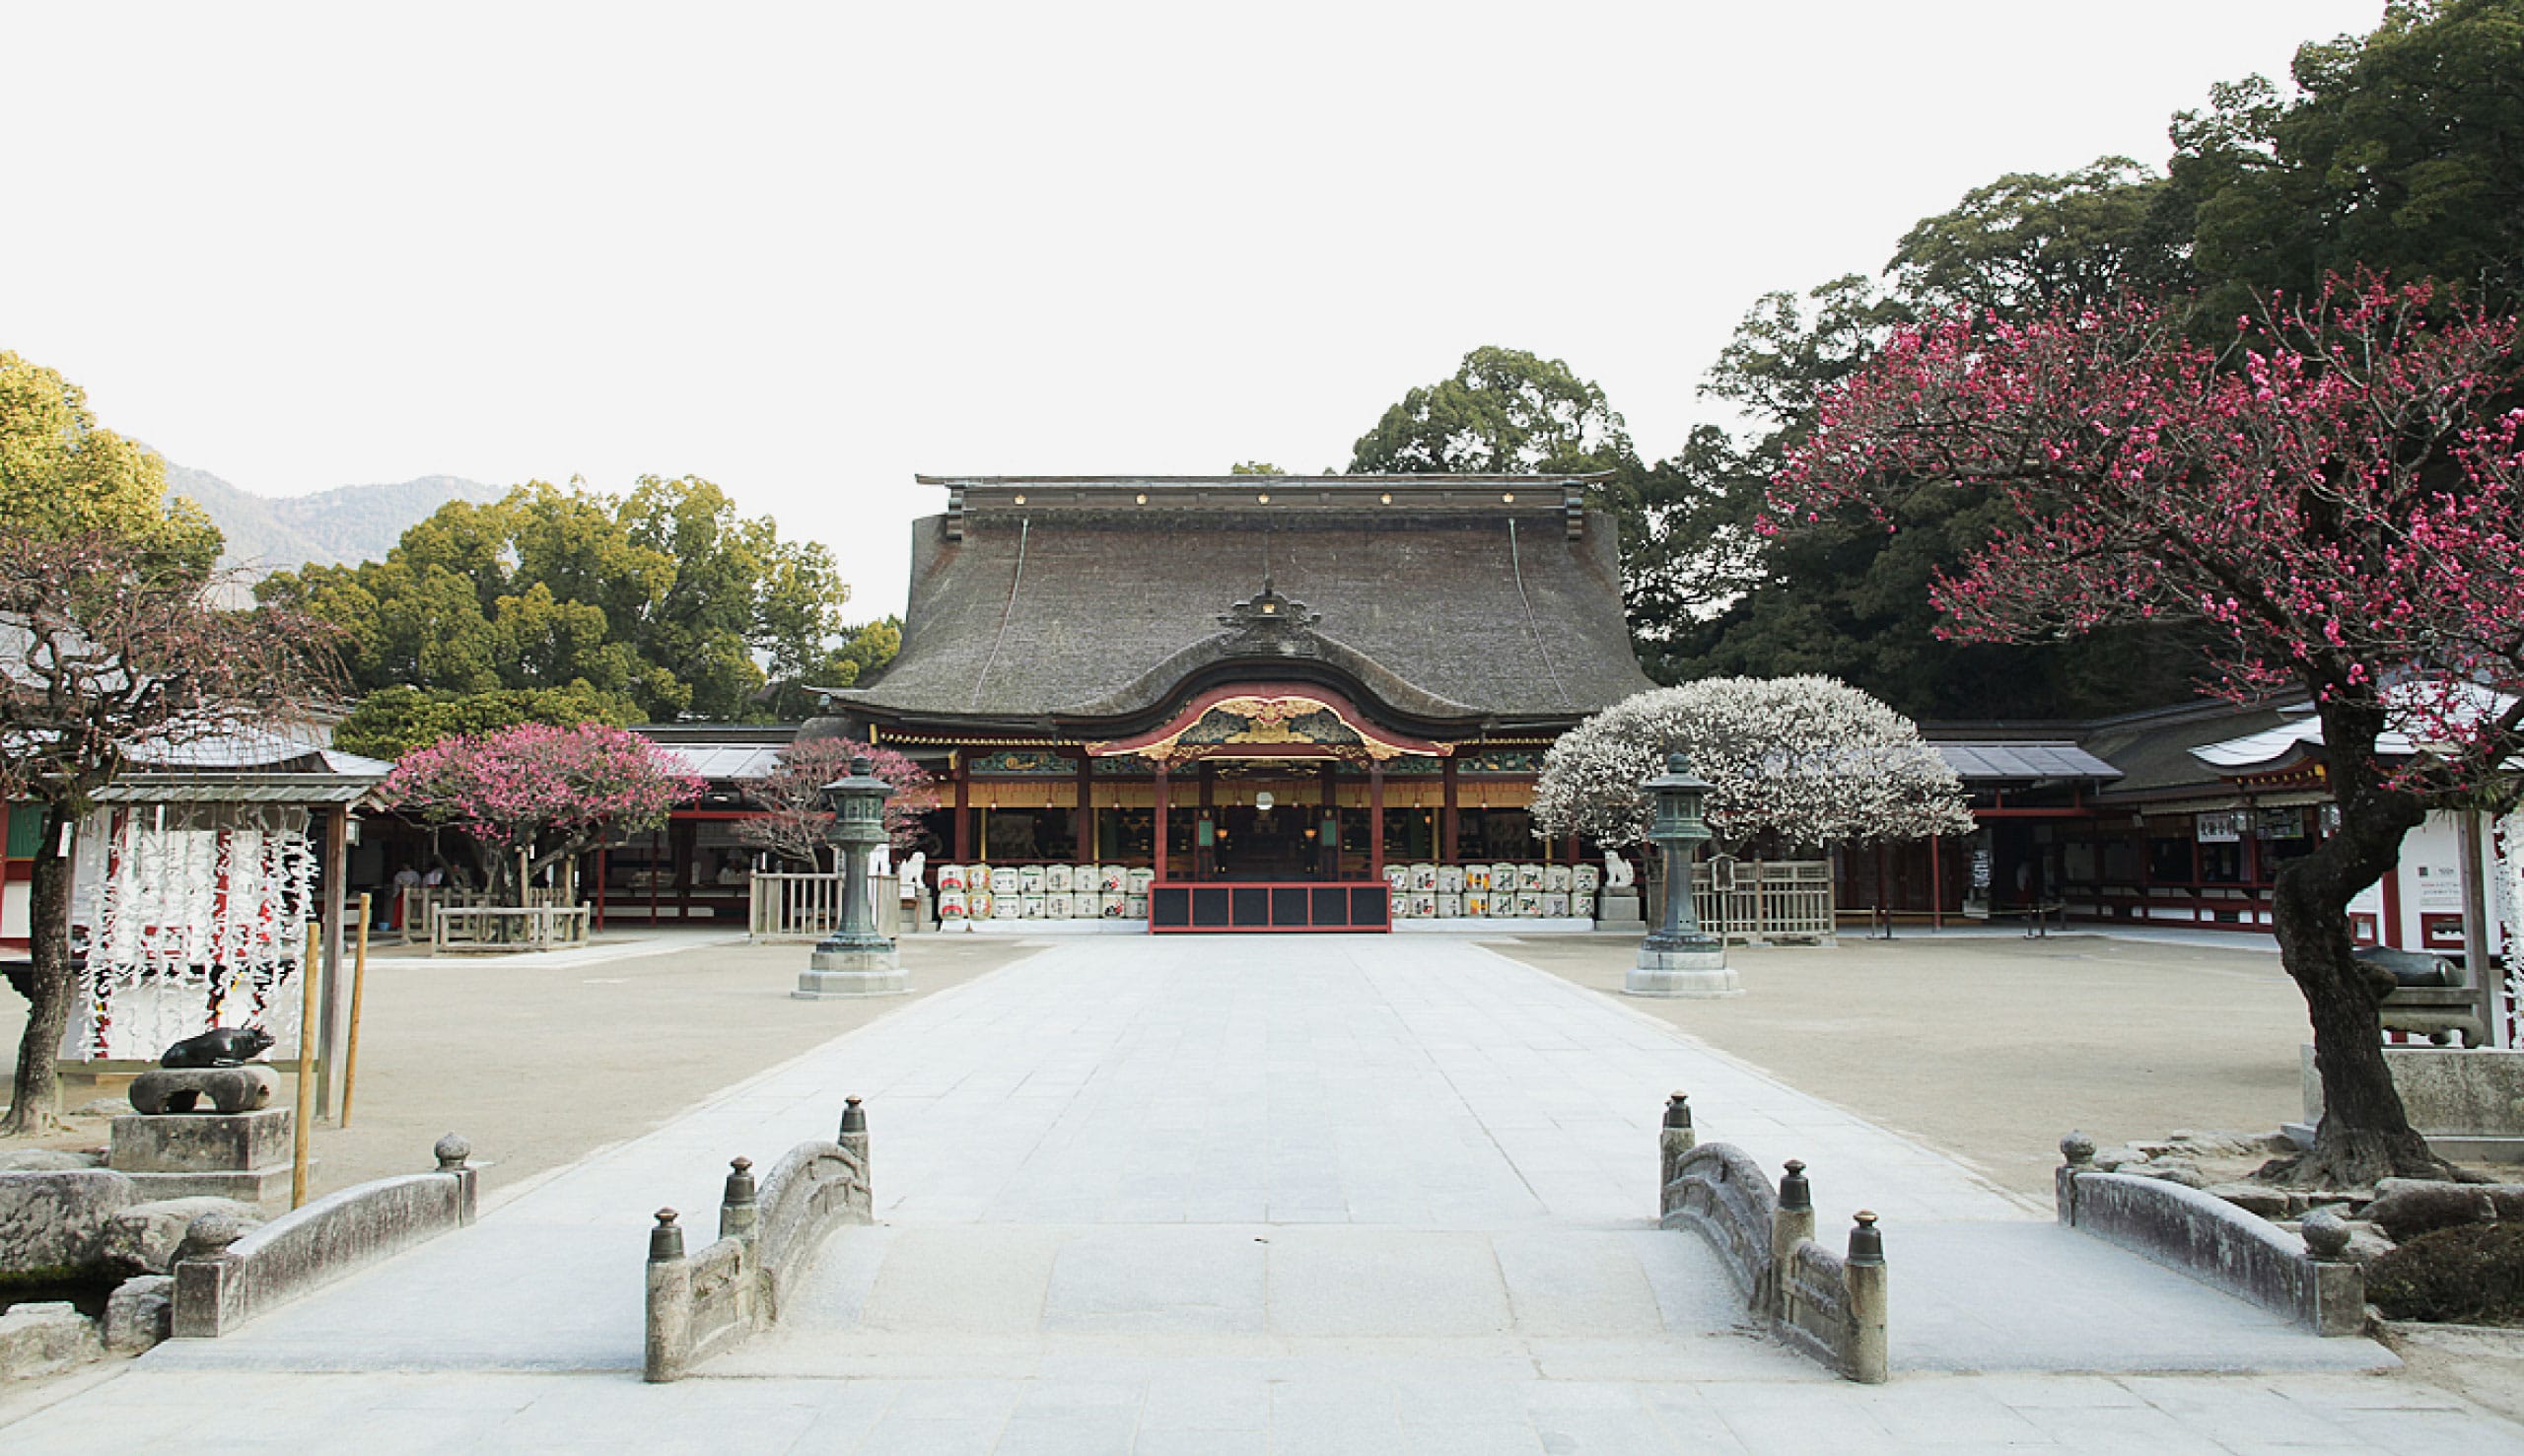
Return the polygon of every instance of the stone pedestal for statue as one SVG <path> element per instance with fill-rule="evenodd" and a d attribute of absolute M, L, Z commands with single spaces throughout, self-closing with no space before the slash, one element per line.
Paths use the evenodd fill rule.
<path fill-rule="evenodd" d="M 129 1092 L 136 1112 L 112 1120 L 107 1166 L 138 1183 L 147 1201 L 208 1195 L 256 1203 L 288 1193 L 292 1179 L 294 1110 L 270 1106 L 278 1077 L 267 1066 L 151 1071 L 136 1077 Z"/>
<path fill-rule="evenodd" d="M 1595 928 L 1602 932 L 1644 933 L 1648 927 L 1643 913 L 1640 892 L 1634 887 L 1602 891 L 1599 900 Z"/>
<path fill-rule="evenodd" d="M 1707 945 L 1675 949 L 1656 949 L 1644 945 L 1625 979 L 1624 994 L 1647 997 L 1675 998 L 1721 998 L 1743 994 L 1739 976 L 1727 963 L 1722 945 L 1713 941 Z"/>
<path fill-rule="evenodd" d="M 810 956 L 809 968 L 801 972 L 792 998 L 812 1000 L 893 995 L 908 992 L 908 978 L 896 951 L 889 947 L 882 949 L 816 949 Z"/>

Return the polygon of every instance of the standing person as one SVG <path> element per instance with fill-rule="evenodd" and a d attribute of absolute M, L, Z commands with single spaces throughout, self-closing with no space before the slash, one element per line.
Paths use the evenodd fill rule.
<path fill-rule="evenodd" d="M 422 886 L 422 875 L 418 868 L 407 863 L 394 873 L 391 883 L 394 891 L 389 919 L 390 923 L 380 928 L 400 931 L 407 922 L 411 892 Z"/>

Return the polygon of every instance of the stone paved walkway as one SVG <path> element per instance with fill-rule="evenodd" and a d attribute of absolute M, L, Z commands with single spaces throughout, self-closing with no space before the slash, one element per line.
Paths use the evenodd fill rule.
<path fill-rule="evenodd" d="M 128 1373 L 5 1429 L 10 1451 L 138 1447 L 206 1399 L 254 1404 L 257 1437 L 445 1449 L 724 1448 L 916 1452 L 1939 1450 L 2005 1444 L 2166 1448 L 2524 1449 L 2524 1432 L 2430 1389 L 2387 1376 L 2393 1357 L 2367 1341 L 2327 1341 L 2071 1232 L 1947 1159 L 1734 1064 L 1611 1001 L 1460 941 L 1414 937 L 1080 940 L 926 1001 L 736 1088 L 667 1128 L 520 1192 L 477 1225 L 285 1309 L 228 1340 L 164 1346 Z M 1654 1121 L 1670 1089 L 1689 1089 L 1705 1136 L 1809 1163 L 1831 1238 L 1861 1204 L 1883 1213 L 1892 1276 L 1895 1383 L 1870 1391 L 1839 1383 L 1737 1327 L 1739 1300 L 1697 1237 L 1655 1230 Z M 827 1135 L 846 1092 L 869 1099 L 879 1227 L 840 1233 L 780 1327 L 673 1388 L 638 1386 L 640 1267 L 650 1210 L 671 1203 L 706 1229 L 726 1160 Z"/>

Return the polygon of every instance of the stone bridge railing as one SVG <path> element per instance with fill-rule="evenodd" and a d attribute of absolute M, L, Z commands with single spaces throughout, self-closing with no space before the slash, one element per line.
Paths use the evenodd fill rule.
<path fill-rule="evenodd" d="M 1802 1163 L 1791 1159 L 1776 1192 L 1749 1155 L 1725 1144 L 1699 1144 L 1687 1098 L 1678 1092 L 1669 1101 L 1660 1133 L 1661 1192 L 1660 1227 L 1695 1229 L 1710 1241 L 1747 1298 L 1748 1310 L 1784 1343 L 1855 1381 L 1879 1384 L 1888 1378 L 1887 1284 L 1881 1235 L 1873 1213 L 1858 1212 L 1844 1257 L 1815 1242 L 1812 1199 Z"/>
<path fill-rule="evenodd" d="M 265 1311 L 406 1247 L 474 1221 L 477 1173 L 466 1164 L 471 1149 L 464 1139 L 450 1134 L 436 1144 L 437 1171 L 368 1181 L 327 1196 L 248 1232 L 228 1213 L 204 1213 L 190 1223 L 173 1264 L 171 1330 L 175 1338 L 219 1338 Z"/>
<path fill-rule="evenodd" d="M 2345 1257 L 2350 1231 L 2337 1214 L 2320 1209 L 2301 1220 L 2302 1235 L 2292 1234 L 2210 1194 L 2164 1180 L 2101 1171 L 2092 1165 L 2095 1144 L 2075 1131 L 2061 1141 L 2064 1162 L 2055 1174 L 2058 1219 L 2290 1319 L 2323 1336 L 2352 1336 L 2364 1331 L 2364 1272 Z"/>
<path fill-rule="evenodd" d="M 734 1159 L 721 1206 L 718 1240 L 687 1258 L 676 1210 L 662 1209 L 653 1227 L 646 1273 L 645 1379 L 668 1382 L 772 1323 L 830 1233 L 839 1226 L 873 1222 L 868 1131 L 860 1098 L 848 1097 L 837 1142 L 806 1142 L 789 1150 L 757 1189 L 748 1158 Z"/>

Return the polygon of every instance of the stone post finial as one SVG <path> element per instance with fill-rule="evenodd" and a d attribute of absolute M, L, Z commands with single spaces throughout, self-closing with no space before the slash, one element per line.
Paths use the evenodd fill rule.
<path fill-rule="evenodd" d="M 1680 1090 L 1670 1094 L 1663 1118 L 1663 1127 L 1670 1130 L 1688 1129 L 1693 1126 L 1692 1114 L 1688 1104 L 1687 1094 Z"/>
<path fill-rule="evenodd" d="M 738 1156 L 731 1160 L 731 1172 L 726 1179 L 719 1222 L 719 1237 L 752 1238 L 757 1227 L 756 1185 L 750 1171 L 752 1165 L 749 1158 Z"/>
<path fill-rule="evenodd" d="M 1797 1159 L 1788 1159 L 1785 1165 L 1786 1171 L 1779 1188 L 1779 1207 L 1788 1210 L 1810 1210 L 1812 1206 L 1809 1182 L 1804 1175 L 1805 1163 Z"/>
<path fill-rule="evenodd" d="M 839 1130 L 842 1138 L 846 1139 L 855 1134 L 864 1136 L 867 1132 L 867 1123 L 862 1098 L 855 1095 L 847 1096 Z"/>
<path fill-rule="evenodd" d="M 212 1211 L 196 1216 L 188 1223 L 172 1263 L 178 1263 L 193 1259 L 215 1259 L 225 1254 L 229 1247 L 244 1237 L 246 1230 L 243 1222 L 232 1213 Z"/>
<path fill-rule="evenodd" d="M 450 1133 L 436 1142 L 433 1151 L 440 1171 L 454 1172 L 465 1169 L 471 1150 L 469 1142 L 459 1134 Z"/>
<path fill-rule="evenodd" d="M 1877 1214 L 1870 1211 L 1860 1210 L 1855 1215 L 1855 1224 L 1849 1236 L 1848 1249 L 1848 1262 L 1881 1264 L 1883 1260 L 1882 1234 L 1877 1225 Z"/>
<path fill-rule="evenodd" d="M 677 1212 L 671 1208 L 661 1208 L 656 1214 L 657 1224 L 651 1231 L 649 1261 L 653 1263 L 679 1261 L 684 1257 L 683 1231 L 676 1225 Z"/>
<path fill-rule="evenodd" d="M 2091 1164 L 2097 1149 L 2096 1141 L 2080 1131 L 2073 1130 L 2060 1140 L 2059 1147 L 2066 1162 L 2072 1167 L 2084 1167 Z"/>
<path fill-rule="evenodd" d="M 2352 1232 L 2336 1208 L 2327 1206 L 2312 1210 L 2304 1215 L 2299 1224 L 2300 1235 L 2311 1257 L 2319 1262 L 2336 1263 L 2344 1260 Z"/>

